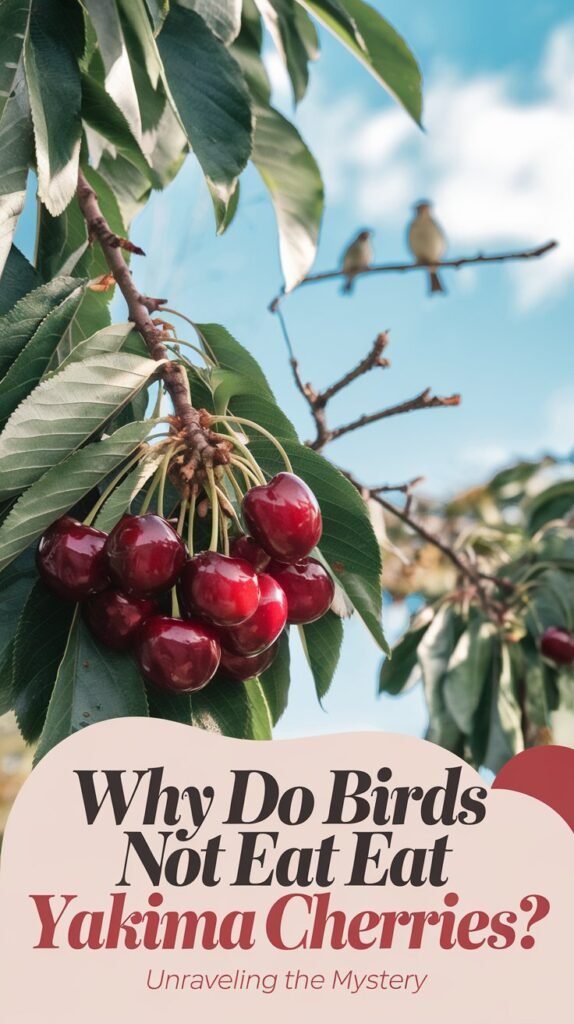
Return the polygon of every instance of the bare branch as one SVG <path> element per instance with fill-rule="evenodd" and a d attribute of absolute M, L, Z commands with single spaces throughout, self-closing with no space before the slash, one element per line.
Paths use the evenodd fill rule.
<path fill-rule="evenodd" d="M 492 263 L 497 263 L 535 259 L 541 258 L 558 246 L 557 240 L 551 240 L 544 244 L 531 249 L 512 251 L 496 254 L 484 254 L 480 253 L 474 256 L 461 257 L 445 260 L 436 265 L 431 269 L 458 269 L 463 266 Z M 404 273 L 418 270 L 429 271 L 429 265 L 423 263 L 407 262 L 402 263 L 374 264 L 364 270 L 357 272 L 354 277 L 361 277 L 369 274 L 392 273 Z M 302 280 L 294 291 L 305 285 L 336 279 L 342 279 L 349 276 L 338 268 L 333 270 L 309 275 Z M 286 296 L 284 292 L 280 292 L 269 304 L 270 312 L 278 312 L 280 304 Z"/>
<path fill-rule="evenodd" d="M 371 414 L 364 414 L 355 420 L 329 431 L 326 439 L 323 444 L 337 439 L 351 432 L 390 417 L 424 409 L 455 406 L 460 405 L 461 397 L 458 393 L 445 397 L 432 395 L 429 387 L 413 398 Z M 316 450 L 322 446 L 314 442 L 310 445 Z"/>
<path fill-rule="evenodd" d="M 332 385 L 316 395 L 314 402 L 316 408 L 323 407 L 338 393 L 360 377 L 376 367 L 386 368 L 390 367 L 390 361 L 381 355 L 389 343 L 389 331 L 380 333 L 375 339 L 371 351 L 350 371 Z"/>

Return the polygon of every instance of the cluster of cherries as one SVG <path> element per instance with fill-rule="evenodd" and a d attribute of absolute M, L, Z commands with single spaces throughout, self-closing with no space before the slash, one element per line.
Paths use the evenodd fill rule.
<path fill-rule="evenodd" d="M 234 538 L 228 555 L 208 550 L 190 557 L 181 536 L 166 519 L 156 514 L 125 515 L 108 535 L 67 516 L 55 522 L 42 537 L 37 552 L 37 568 L 45 584 L 61 597 L 82 603 L 83 615 L 94 636 L 103 644 L 115 650 L 133 649 L 143 677 L 162 689 L 179 693 L 196 691 L 206 685 L 220 668 L 226 677 L 241 681 L 258 675 L 270 667 L 277 650 L 277 640 L 287 624 L 306 624 L 326 614 L 334 598 L 334 582 L 319 560 L 309 556 L 322 534 L 321 512 L 314 494 L 298 476 L 283 471 L 266 484 L 251 488 L 242 499 L 243 520 L 251 534 Z M 175 585 L 181 617 L 163 615 L 160 602 Z"/>
<path fill-rule="evenodd" d="M 565 628 L 553 626 L 546 629 L 541 637 L 540 648 L 542 655 L 553 661 L 555 664 L 565 666 L 574 664 L 574 634 Z"/>

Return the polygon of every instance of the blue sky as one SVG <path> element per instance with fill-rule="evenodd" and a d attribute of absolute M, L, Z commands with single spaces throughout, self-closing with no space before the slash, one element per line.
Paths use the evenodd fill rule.
<path fill-rule="evenodd" d="M 329 455 L 368 482 L 397 481 L 424 474 L 428 493 L 445 494 L 475 481 L 516 455 L 531 456 L 548 449 L 566 454 L 574 436 L 574 361 L 572 337 L 574 318 L 574 20 L 569 0 L 455 2 L 456 0 L 374 3 L 408 40 L 423 67 L 427 106 L 424 135 L 340 46 L 323 33 L 323 56 L 312 72 L 312 86 L 295 119 L 324 171 L 328 202 L 315 269 L 334 267 L 345 244 L 360 225 L 373 226 L 377 261 L 405 258 L 404 232 L 412 203 L 423 194 L 434 199 L 454 256 L 539 243 L 556 236 L 560 250 L 539 264 L 467 270 L 444 275 L 449 295 L 428 299 L 422 275 L 374 277 L 358 282 L 353 299 L 340 297 L 336 283 L 307 287 L 287 300 L 284 310 L 305 378 L 322 387 L 358 361 L 380 329 L 391 328 L 391 369 L 370 375 L 332 405 L 332 423 L 400 401 L 429 386 L 438 393 L 462 392 L 463 405 L 395 418 L 333 444 Z M 214 238 L 210 200 L 191 159 L 173 185 L 155 198 L 134 224 L 133 235 L 149 256 L 134 267 L 144 292 L 163 295 L 197 321 L 220 321 L 260 360 L 283 406 L 306 439 L 311 431 L 306 409 L 292 385 L 277 322 L 266 309 L 281 280 L 272 210 L 255 171 L 245 175 L 238 218 L 224 238 Z M 424 707 L 418 690 L 399 700 L 375 700 L 375 682 L 379 654 L 358 622 L 349 624 L 342 661 L 323 711 L 318 708 L 301 654 L 296 652 L 292 704 L 279 727 L 278 736 L 355 728 L 377 728 L 420 733 L 424 728 Z M 268 54 L 277 105 L 291 115 L 289 92 L 276 57 Z M 404 621 L 401 609 L 387 611 L 387 629 L 394 634 Z"/>

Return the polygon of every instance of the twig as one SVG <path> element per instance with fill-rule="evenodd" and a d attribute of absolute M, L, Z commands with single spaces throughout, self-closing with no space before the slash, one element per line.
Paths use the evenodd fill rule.
<path fill-rule="evenodd" d="M 443 397 L 432 395 L 430 388 L 427 388 L 413 398 L 371 414 L 364 414 L 355 420 L 326 432 L 326 436 L 319 442 L 318 438 L 309 446 L 316 450 L 322 447 L 327 443 L 335 440 L 351 432 L 390 417 L 424 409 L 455 406 L 459 405 L 462 397 L 458 394 Z"/>
<path fill-rule="evenodd" d="M 144 252 L 136 247 L 127 246 L 124 241 L 112 232 L 100 208 L 96 194 L 81 170 L 78 175 L 77 196 L 79 205 L 87 226 L 88 238 L 98 240 L 109 268 L 127 304 L 129 316 L 145 342 L 151 358 L 162 362 L 161 375 L 190 448 L 190 453 L 186 465 L 191 474 L 201 465 L 207 466 L 228 461 L 227 453 L 214 443 L 210 431 L 201 425 L 201 413 L 191 405 L 187 375 L 183 366 L 171 360 L 160 329 L 153 323 L 150 314 L 156 312 L 165 303 L 160 299 L 153 299 L 142 295 L 136 287 L 131 272 L 122 255 L 122 249 L 130 248 L 134 252 Z"/>
<path fill-rule="evenodd" d="M 528 260 L 540 258 L 558 246 L 557 240 L 551 240 L 544 244 L 534 248 L 487 255 L 480 253 L 474 256 L 460 257 L 442 261 L 437 265 L 438 269 L 457 269 L 461 267 L 470 265 Z M 399 263 L 376 264 L 356 273 L 353 277 L 359 277 L 370 274 L 391 273 L 401 273 L 429 269 L 428 264 L 412 262 Z M 337 269 L 309 275 L 302 279 L 294 291 L 303 286 L 329 280 L 344 278 L 348 276 L 338 267 Z M 286 296 L 283 290 L 273 299 L 269 305 L 270 312 L 278 312 L 281 303 Z"/>
<path fill-rule="evenodd" d="M 484 583 L 492 583 L 511 592 L 515 589 L 513 582 L 481 572 L 457 552 L 449 544 L 411 515 L 409 506 L 402 509 L 381 496 L 387 487 L 369 487 L 361 483 L 348 471 L 340 469 L 344 476 L 352 483 L 365 499 L 373 500 L 385 510 L 395 516 L 428 543 L 437 548 L 474 587 L 484 610 L 499 622 L 502 606 L 487 593 Z M 400 486 L 396 490 L 407 491 L 417 480 Z"/>

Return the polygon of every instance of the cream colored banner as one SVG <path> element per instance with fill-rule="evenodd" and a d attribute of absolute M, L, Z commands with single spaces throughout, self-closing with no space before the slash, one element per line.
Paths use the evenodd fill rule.
<path fill-rule="evenodd" d="M 565 1020 L 571 1001 L 574 904 L 573 868 L 574 838 L 566 823 L 545 805 L 521 794 L 487 790 L 475 771 L 440 748 L 412 738 L 376 733 L 261 743 L 235 741 L 161 720 L 116 720 L 86 729 L 49 753 L 22 790 L 8 823 L 0 870 L 0 997 L 6 1024 L 84 1024 L 231 1019 L 251 1023 L 309 1021 L 317 1014 L 342 1023 L 355 1014 L 370 1020 L 480 1024 L 536 1024 L 543 1019 Z"/>

